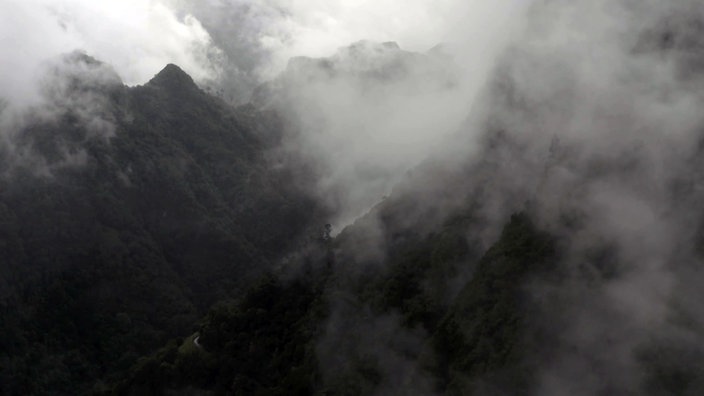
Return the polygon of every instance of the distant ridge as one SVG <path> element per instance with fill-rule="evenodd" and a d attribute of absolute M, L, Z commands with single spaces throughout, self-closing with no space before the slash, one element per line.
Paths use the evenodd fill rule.
<path fill-rule="evenodd" d="M 145 85 L 171 89 L 182 90 L 189 90 L 198 89 L 198 88 L 193 79 L 185 72 L 181 68 L 174 64 L 168 64 Z"/>

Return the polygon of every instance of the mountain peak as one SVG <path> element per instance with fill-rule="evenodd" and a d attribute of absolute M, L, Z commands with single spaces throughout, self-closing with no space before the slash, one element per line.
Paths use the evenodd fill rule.
<path fill-rule="evenodd" d="M 168 64 L 147 83 L 147 85 L 174 89 L 192 89 L 197 87 L 192 78 L 178 66 L 172 63 Z"/>
<path fill-rule="evenodd" d="M 98 60 L 82 51 L 77 50 L 62 55 L 53 61 L 50 66 L 50 73 L 53 78 L 61 78 L 70 80 L 74 87 L 82 87 L 83 89 L 122 85 L 122 80 L 111 66 Z"/>

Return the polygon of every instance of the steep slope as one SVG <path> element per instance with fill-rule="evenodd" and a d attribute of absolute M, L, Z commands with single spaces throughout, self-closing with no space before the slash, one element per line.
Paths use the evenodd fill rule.
<path fill-rule="evenodd" d="M 450 391 L 466 394 L 473 382 L 490 374 L 510 389 L 523 389 L 530 378 L 524 362 L 537 343 L 524 337 L 532 322 L 525 316 L 531 305 L 523 290 L 533 276 L 550 270 L 549 262 L 554 259 L 552 237 L 536 229 L 525 214 L 513 216 L 503 229 L 500 238 L 481 258 L 472 278 L 458 294 L 451 293 L 451 305 L 440 290 L 426 288 L 421 283 L 433 278 L 442 283 L 441 274 L 472 256 L 462 241 L 453 242 L 454 237 L 467 230 L 467 222 L 450 222 L 443 226 L 440 234 L 422 238 L 412 245 L 399 246 L 390 254 L 388 271 L 366 273 L 359 278 L 332 273 L 323 263 L 298 279 L 287 281 L 267 277 L 251 288 L 243 299 L 214 308 L 203 320 L 195 342 L 193 338 L 174 340 L 166 347 L 133 367 L 130 376 L 117 386 L 119 394 L 183 392 L 269 394 L 302 394 L 341 395 L 383 394 L 392 390 L 399 394 L 424 394 Z M 359 320 L 373 320 L 395 310 L 403 316 L 390 338 L 380 328 L 365 327 Z M 404 353 L 405 358 L 418 360 L 415 371 L 402 373 L 401 383 L 393 383 L 389 373 L 402 368 L 389 366 L 395 362 L 386 355 Z M 418 326 L 426 330 L 416 351 L 404 345 L 407 333 Z M 360 342 L 368 337 L 378 338 L 382 349 L 369 351 Z M 341 309 L 348 317 L 340 318 L 352 327 L 331 324 Z M 325 352 L 325 339 L 336 336 L 332 351 Z M 352 247 L 343 241 L 335 241 L 336 250 L 345 250 Z M 402 350 L 386 350 L 385 342 L 395 343 Z M 354 264 L 337 260 L 336 266 Z M 324 241 L 319 241 L 317 249 L 325 249 Z M 431 378 L 429 384 L 418 383 L 426 378 Z M 328 352 L 336 358 L 329 362 Z M 352 227 L 347 233 L 358 232 Z"/>
<path fill-rule="evenodd" d="M 94 84 L 57 91 L 91 111 L 68 113 L 59 123 L 61 134 L 41 122 L 20 135 L 16 157 L 3 156 L 7 185 L 0 208 L 7 276 L 3 275 L 3 359 L 3 392 L 14 393 L 218 394 L 426 395 L 430 394 L 487 395 L 697 395 L 704 390 L 704 328 L 701 302 L 704 178 L 699 60 L 698 18 L 691 9 L 654 30 L 623 33 L 621 15 L 591 4 L 547 2 L 551 12 L 526 31 L 528 45 L 511 48 L 498 66 L 477 121 L 463 126 L 441 156 L 412 169 L 388 196 L 334 238 L 320 229 L 309 239 L 307 225 L 318 223 L 320 209 L 292 185 L 315 186 L 325 166 L 273 171 L 262 154 L 279 143 L 278 116 L 254 111 L 266 101 L 233 111 L 198 90 L 179 69 L 171 65 L 146 86 L 127 90 L 109 73 L 93 73 L 99 64 L 83 60 Z M 366 92 L 393 87 L 409 56 L 393 45 L 360 43 L 326 59 L 298 59 L 263 98 L 277 100 L 283 91 L 293 100 L 307 82 L 334 82 L 339 75 L 354 87 L 354 105 L 367 102 Z M 572 15 L 580 45 L 564 34 L 561 11 Z M 591 15 L 614 23 L 594 35 Z M 113 107 L 91 107 L 75 89 Z M 284 260 L 276 260 L 299 236 L 302 241 Z M 638 17 L 642 7 L 632 10 L 640 28 L 654 21 Z M 305 127 L 323 124 L 316 114 Z M 203 315 L 210 302 L 225 300 Z"/>
<path fill-rule="evenodd" d="M 561 20 L 553 27 L 545 17 L 529 32 L 528 45 L 511 48 L 500 62 L 487 91 L 480 120 L 461 129 L 443 158 L 434 158 L 409 172 L 393 193 L 327 243 L 335 258 L 320 254 L 289 261 L 281 278 L 322 276 L 325 287 L 321 299 L 327 309 L 321 317 L 292 310 L 296 320 L 281 323 L 274 333 L 299 342 L 279 346 L 281 351 L 299 350 L 305 352 L 289 356 L 292 368 L 315 351 L 314 363 L 307 359 L 298 377 L 317 394 L 607 395 L 681 395 L 702 393 L 704 356 L 701 300 L 704 179 L 702 160 L 702 98 L 700 90 L 698 22 L 692 24 L 691 9 L 660 26 L 646 19 L 624 38 L 621 19 L 602 15 L 602 8 L 579 4 L 563 9 L 553 1 L 555 15 L 565 11 L 578 26 L 594 34 L 582 14 L 605 18 L 620 28 L 594 35 L 577 32 L 590 50 L 586 57 L 564 33 Z M 192 381 L 175 385 L 167 379 L 152 390 L 196 389 L 227 392 L 222 385 L 254 384 L 246 391 L 276 394 L 286 388 L 283 374 L 272 383 L 248 382 L 257 376 L 238 366 L 213 387 Z M 201 323 L 203 331 L 221 323 L 224 335 L 245 327 L 252 317 L 240 314 L 247 303 L 235 302 L 229 316 L 215 311 Z M 214 351 L 216 362 L 256 357 L 257 367 L 279 367 L 281 353 L 259 355 L 234 348 Z M 299 66 L 323 73 L 312 78 L 330 78 L 340 72 L 327 61 L 301 60 Z M 177 364 L 181 351 L 169 357 L 155 355 L 145 360 L 153 366 Z M 284 293 L 273 292 L 268 308 L 295 301 Z M 138 365 L 124 383 L 140 387 Z M 255 330 L 239 333 L 260 343 Z M 262 318 L 276 311 L 262 307 Z M 602 33 L 615 40 L 604 43 Z"/>
<path fill-rule="evenodd" d="M 320 58 L 298 57 L 291 58 L 284 72 L 272 81 L 260 85 L 253 93 L 252 103 L 262 107 L 279 105 L 300 95 L 305 85 L 322 86 L 330 84 L 351 83 L 350 87 L 373 91 L 387 90 L 408 95 L 431 91 L 446 89 L 458 83 L 458 76 L 453 63 L 442 51 L 439 46 L 425 54 L 402 50 L 396 42 L 379 43 L 370 41 L 359 41 L 348 46 L 339 48 L 333 56 Z"/>
<path fill-rule="evenodd" d="M 339 227 L 347 225 L 364 214 L 400 181 L 406 171 L 417 166 L 435 147 L 460 126 L 467 115 L 468 97 L 459 68 L 453 60 L 439 51 L 420 53 L 403 50 L 394 42 L 381 43 L 362 41 L 338 49 L 332 56 L 318 58 L 298 57 L 290 59 L 286 69 L 273 80 L 262 84 L 252 97 L 252 104 L 258 108 L 274 110 L 284 120 L 286 131 L 279 154 L 284 167 L 305 169 L 295 176 L 335 213 L 331 221 Z"/>
<path fill-rule="evenodd" d="M 105 72 L 106 65 L 80 54 L 72 54 L 58 63 L 55 76 L 46 83 L 51 93 L 45 105 L 26 118 L 33 120 L 15 132 L 11 144 L 3 147 L 0 186 L 0 267 L 1 389 L 3 394 L 82 394 L 101 384 L 95 380 L 130 366 L 136 358 L 179 334 L 187 334 L 195 320 L 214 302 L 239 294 L 244 285 L 271 266 L 272 261 L 306 235 L 312 224 L 324 224 L 323 215 L 313 202 L 291 182 L 285 173 L 273 171 L 265 157 L 278 135 L 274 118 L 247 108 L 233 109 L 201 91 L 189 76 L 174 65 L 169 65 L 144 86 L 129 88 Z"/>

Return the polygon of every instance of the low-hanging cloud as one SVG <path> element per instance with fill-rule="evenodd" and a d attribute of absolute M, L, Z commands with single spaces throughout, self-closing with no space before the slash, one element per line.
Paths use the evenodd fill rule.
<path fill-rule="evenodd" d="M 258 6 L 270 12 L 256 13 L 262 21 L 257 39 L 264 56 L 261 66 L 278 72 L 285 58 L 287 67 L 266 88 L 280 109 L 288 115 L 287 124 L 298 131 L 285 137 L 284 150 L 298 155 L 313 163 L 316 179 L 311 187 L 334 212 L 333 221 L 339 229 L 367 211 L 384 197 L 406 172 L 434 153 L 443 140 L 462 125 L 474 105 L 474 100 L 485 84 L 501 49 L 520 25 L 525 3 L 510 1 L 493 2 L 490 6 L 480 2 L 465 3 L 446 1 L 432 5 L 417 1 L 400 6 L 394 2 L 341 2 L 325 5 L 294 2 L 271 2 Z M 385 18 L 398 23 L 382 23 Z M 261 76 L 271 74 L 260 69 Z"/>
<path fill-rule="evenodd" d="M 331 56 L 340 48 L 362 39 L 374 42 L 396 41 L 404 49 L 422 53 L 442 42 L 444 50 L 453 54 L 458 86 L 449 90 L 410 95 L 402 84 L 412 85 L 428 76 L 417 74 L 398 84 L 391 92 L 359 93 L 353 83 L 342 79 L 306 90 L 306 103 L 318 109 L 312 114 L 305 109 L 292 107 L 307 134 L 293 144 L 298 145 L 302 154 L 315 160 L 316 166 L 325 171 L 315 188 L 338 212 L 335 220 L 345 225 L 384 196 L 404 172 L 426 157 L 439 138 L 457 126 L 474 95 L 484 83 L 499 49 L 515 27 L 526 2 L 507 0 L 496 2 L 444 0 L 435 2 L 416 0 L 401 3 L 389 0 L 367 1 L 210 0 L 206 1 L 174 0 L 140 1 L 31 0 L 1 3 L 3 59 L 8 59 L 0 65 L 0 90 L 7 106 L 4 117 L 16 110 L 45 101 L 39 86 L 48 65 L 58 56 L 78 49 L 112 66 L 127 85 L 143 83 L 169 62 L 178 64 L 205 87 L 236 103 L 247 102 L 257 86 L 278 76 L 293 56 Z M 315 117 L 323 117 L 326 125 L 307 128 Z"/>
<path fill-rule="evenodd" d="M 42 63 L 53 56 L 80 48 L 112 65 L 127 84 L 142 83 L 168 62 L 176 63 L 235 102 L 247 101 L 250 93 L 268 79 L 285 100 L 280 103 L 295 130 L 283 139 L 283 153 L 301 155 L 314 165 L 310 187 L 332 208 L 336 230 L 353 221 L 385 196 L 409 170 L 429 156 L 465 157 L 469 171 L 459 180 L 455 200 L 429 193 L 415 196 L 419 207 L 463 202 L 468 190 L 483 182 L 479 218 L 486 219 L 494 237 L 509 214 L 529 208 L 539 225 L 561 236 L 567 279 L 558 284 L 536 281 L 535 295 L 546 295 L 545 322 L 563 324 L 538 381 L 541 394 L 639 393 L 644 372 L 636 352 L 654 339 L 696 349 L 704 338 L 701 333 L 672 321 L 674 306 L 691 322 L 701 322 L 700 255 L 693 246 L 700 242 L 704 175 L 701 165 L 702 97 L 702 8 L 698 1 L 516 1 L 370 1 L 236 0 L 124 2 L 48 1 L 0 2 L 0 30 L 4 55 L 0 68 L 0 90 L 7 106 L 34 99 Z M 373 241 L 355 246 L 375 260 L 383 261 L 383 229 L 374 218 L 368 220 Z M 389 78 L 373 73 L 375 66 L 394 64 L 397 55 L 408 74 Z M 477 138 L 488 129 L 501 147 L 478 148 Z M 608 251 L 615 269 L 603 269 L 605 259 L 591 259 L 595 250 Z M 361 66 L 349 55 L 356 52 L 381 63 Z M 441 173 L 414 183 L 450 183 Z M 396 329 L 396 322 L 380 320 L 378 328 Z M 446 43 L 440 54 L 426 51 L 440 43 Z M 293 56 L 328 57 L 322 61 L 306 58 L 288 61 Z M 431 64 L 430 70 L 413 68 L 418 64 Z M 478 157 L 484 164 L 470 165 Z"/>
<path fill-rule="evenodd" d="M 176 63 L 199 79 L 212 78 L 217 71 L 212 61 L 217 55 L 208 34 L 194 17 L 189 15 L 179 16 L 163 1 L 111 0 L 98 2 L 81 0 L 6 0 L 0 3 L 0 46 L 2 50 L 2 61 L 0 65 L 0 95 L 12 104 L 22 105 L 33 104 L 39 99 L 37 82 L 41 79 L 45 64 L 60 55 L 77 50 L 81 50 L 113 66 L 124 82 L 131 85 L 145 82 L 160 70 L 168 63 Z"/>
<path fill-rule="evenodd" d="M 85 130 L 87 139 L 108 139 L 116 133 L 106 92 L 127 85 L 141 84 L 148 80 L 168 63 L 178 63 L 198 80 L 209 80 L 217 77 L 219 50 L 212 44 L 209 34 L 192 15 L 179 15 L 163 1 L 108 1 L 94 2 L 79 0 L 7 0 L 0 3 L 0 93 L 0 147 L 3 159 L 10 168 L 18 165 L 29 166 L 36 174 L 50 175 L 55 167 L 80 166 L 86 162 L 86 154 L 81 147 L 57 147 L 63 160 L 56 162 L 34 152 L 17 140 L 32 140 L 21 135 L 28 126 L 42 124 L 48 128 L 64 114 L 73 114 Z"/>
<path fill-rule="evenodd" d="M 492 61 L 485 64 L 489 72 L 480 76 L 493 82 L 486 92 L 467 90 L 465 113 L 469 118 L 458 134 L 412 135 L 431 139 L 443 135 L 456 147 L 436 147 L 434 155 L 462 157 L 467 165 L 464 182 L 457 185 L 458 203 L 467 198 L 469 189 L 483 190 L 474 216 L 492 222 L 490 229 L 498 230 L 512 212 L 529 211 L 539 225 L 558 237 L 563 275 L 559 281 L 537 279 L 529 288 L 541 303 L 537 320 L 554 336 L 538 360 L 535 394 L 666 394 L 648 386 L 668 375 L 682 375 L 683 380 L 673 386 L 696 395 L 701 392 L 701 291 L 701 256 L 703 180 L 701 153 L 704 97 L 701 93 L 703 48 L 701 36 L 702 7 L 699 2 L 622 1 L 534 1 L 519 33 L 506 42 L 496 41 L 493 50 L 501 54 L 496 70 Z M 316 125 L 350 124 L 348 128 L 334 127 L 326 131 L 344 130 L 342 145 L 324 144 L 326 134 L 311 135 L 313 142 L 304 146 L 322 145 L 346 166 L 336 167 L 333 159 L 328 162 L 335 171 L 355 169 L 350 163 L 371 163 L 370 157 L 354 156 L 355 131 L 366 121 L 382 127 L 377 137 L 394 129 L 383 123 L 398 116 L 386 108 L 381 118 L 345 109 L 383 108 L 385 98 L 360 89 L 347 94 L 351 79 L 343 83 L 336 83 L 318 96 L 323 105 L 307 106 L 309 116 L 319 106 L 331 108 L 306 124 L 309 131 Z M 369 217 L 353 231 L 374 240 L 352 245 L 350 251 L 375 251 L 374 260 L 383 262 L 385 227 Z M 400 109 L 405 121 L 416 119 L 422 130 L 443 124 L 437 116 L 407 110 L 401 101 L 387 99 Z M 368 180 L 340 179 L 349 191 L 370 191 Z M 678 371 L 664 369 L 656 354 L 672 355 Z M 431 195 L 414 197 L 426 207 L 448 202 Z M 406 126 L 388 135 L 397 145 L 412 128 Z M 461 59 L 471 59 L 470 53 L 460 53 L 459 65 L 469 66 Z M 382 165 L 391 163 L 393 158 L 379 158 Z M 373 233 L 363 227 L 372 223 Z M 448 181 L 435 180 L 440 187 Z M 298 102 L 309 104 L 305 96 Z"/>
<path fill-rule="evenodd" d="M 701 257 L 695 251 L 701 219 L 701 179 L 700 156 L 702 96 L 697 68 L 702 57 L 696 32 L 703 15 L 697 2 L 616 1 L 546 1 L 532 7 L 526 31 L 513 43 L 500 64 L 486 108 L 490 127 L 502 134 L 502 144 L 489 158 L 503 152 L 494 174 L 493 199 L 514 203 L 504 214 L 524 209 L 527 199 L 538 221 L 563 240 L 563 266 L 569 275 L 557 285 L 537 281 L 535 295 L 550 295 L 543 302 L 546 323 L 563 323 L 554 330 L 555 340 L 539 381 L 539 394 L 554 394 L 645 393 L 657 361 L 642 361 L 642 351 L 655 346 L 664 350 L 691 340 L 693 351 L 702 336 L 690 326 L 673 320 L 673 316 L 695 318 L 699 310 L 691 305 L 680 309 L 680 301 L 701 300 L 688 285 L 698 279 Z M 500 191 L 513 191 L 513 199 Z"/>
<path fill-rule="evenodd" d="M 400 2 L 396 0 L 341 0 L 337 1 L 269 0 L 209 0 L 205 1 L 171 0 L 170 3 L 178 13 L 194 15 L 210 34 L 217 47 L 223 51 L 222 74 L 219 82 L 224 82 L 225 94 L 237 101 L 246 101 L 253 87 L 258 83 L 272 79 L 285 69 L 289 59 L 296 56 L 321 57 L 330 56 L 339 48 L 361 40 L 377 42 L 396 41 L 403 48 L 411 51 L 424 52 L 440 43 L 451 43 L 462 48 L 461 54 L 471 58 L 476 65 L 485 64 L 499 46 L 496 42 L 502 40 L 503 30 L 517 23 L 515 17 L 523 11 L 530 0 L 503 0 L 494 2 L 447 0 L 434 1 L 414 0 Z M 227 92 L 229 88 L 238 92 Z"/>

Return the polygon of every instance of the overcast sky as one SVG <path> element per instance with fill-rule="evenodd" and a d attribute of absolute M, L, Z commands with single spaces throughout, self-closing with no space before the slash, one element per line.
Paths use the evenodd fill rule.
<path fill-rule="evenodd" d="M 514 10 L 519 10 L 528 1 L 512 0 L 490 1 L 482 0 L 204 0 L 0 0 L 0 45 L 3 51 L 0 67 L 0 91 L 13 100 L 23 99 L 36 77 L 42 63 L 60 54 L 79 49 L 112 65 L 127 85 L 145 83 L 167 63 L 176 63 L 198 80 L 214 77 L 224 68 L 237 67 L 261 79 L 271 78 L 284 67 L 289 57 L 297 55 L 321 56 L 328 55 L 339 47 L 361 39 L 380 41 L 397 41 L 405 49 L 424 51 L 438 43 L 452 41 L 462 34 L 468 42 L 479 43 L 490 41 L 496 30 Z"/>

